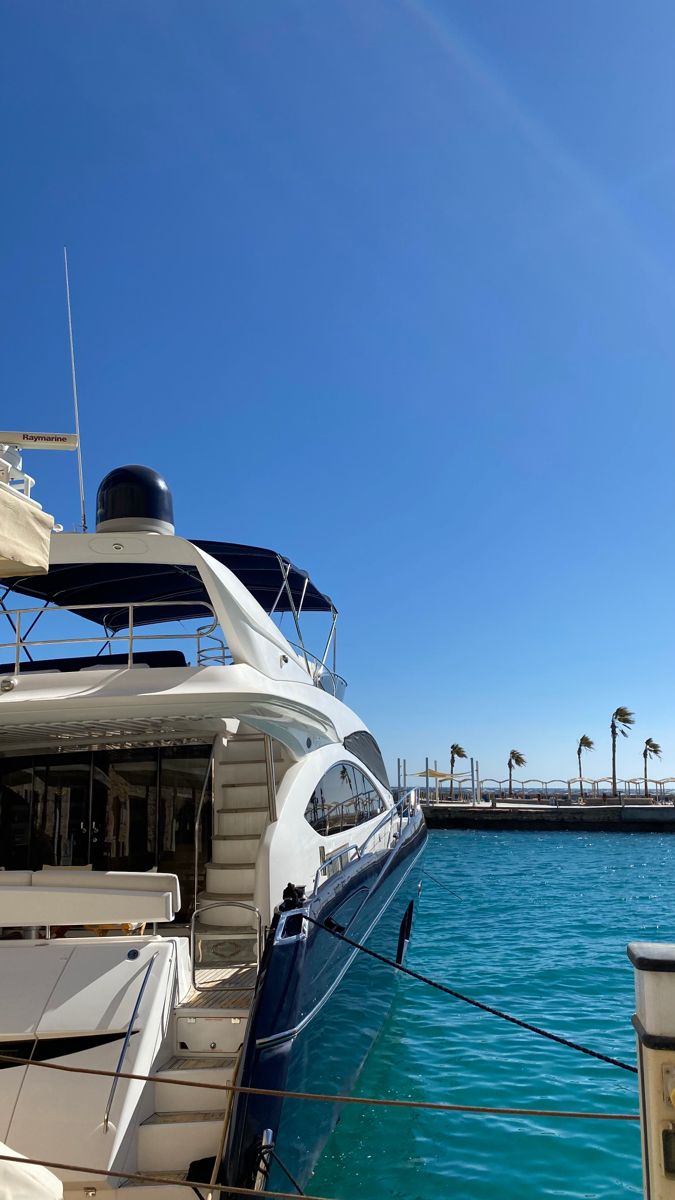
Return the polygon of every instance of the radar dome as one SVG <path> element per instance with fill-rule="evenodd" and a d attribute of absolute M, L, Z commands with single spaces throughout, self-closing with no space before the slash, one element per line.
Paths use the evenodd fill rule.
<path fill-rule="evenodd" d="M 105 476 L 97 490 L 96 532 L 131 531 L 140 531 L 174 535 L 173 503 L 171 493 L 165 480 L 153 469 L 140 465 L 126 465 L 114 469 Z"/>

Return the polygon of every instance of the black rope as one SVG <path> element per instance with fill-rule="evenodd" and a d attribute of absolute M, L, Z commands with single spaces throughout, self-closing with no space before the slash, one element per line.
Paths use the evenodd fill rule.
<path fill-rule="evenodd" d="M 291 1183 L 295 1188 L 299 1196 L 304 1197 L 305 1194 L 302 1189 L 293 1176 L 276 1153 L 273 1147 L 270 1147 L 267 1152 L 269 1157 L 273 1158 Z"/>
<path fill-rule="evenodd" d="M 461 900 L 464 898 L 457 892 L 441 881 L 425 869 L 423 867 L 422 874 L 424 875 L 441 888 Z"/>
<path fill-rule="evenodd" d="M 304 1197 L 305 1194 L 295 1178 L 293 1176 L 276 1153 L 273 1143 L 261 1148 L 261 1157 L 265 1163 L 264 1169 L 267 1182 L 269 1178 L 269 1160 L 273 1159 L 277 1164 L 296 1190 L 299 1196 Z"/>
<path fill-rule="evenodd" d="M 635 1074 L 639 1073 L 636 1067 L 625 1063 L 620 1060 L 596 1051 L 508 1014 L 496 1008 L 469 997 L 441 983 L 412 970 L 355 941 L 346 935 L 343 927 L 328 918 L 325 924 L 304 913 L 304 917 L 312 924 L 373 958 L 418 981 L 426 984 L 445 994 L 547 1039 L 591 1057 Z"/>

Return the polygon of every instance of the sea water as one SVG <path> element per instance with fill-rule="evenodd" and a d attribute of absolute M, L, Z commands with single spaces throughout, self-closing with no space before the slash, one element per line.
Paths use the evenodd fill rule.
<path fill-rule="evenodd" d="M 457 896 L 425 877 L 406 965 L 479 1000 L 631 1064 L 635 1064 L 633 969 L 625 954 L 630 940 L 675 941 L 673 870 L 675 847 L 674 835 L 533 832 L 447 831 L 430 833 L 423 867 Z M 524 1117 L 487 1116 L 347 1106 L 306 1192 L 339 1200 L 495 1200 L 614 1200 L 642 1196 L 639 1123 Z M 402 976 L 391 1013 L 360 1078 L 357 1095 L 490 1106 L 638 1113 L 637 1077 L 524 1031 Z"/>

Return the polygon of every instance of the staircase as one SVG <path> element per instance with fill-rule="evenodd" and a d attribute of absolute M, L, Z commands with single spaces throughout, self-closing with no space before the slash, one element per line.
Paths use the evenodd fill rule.
<path fill-rule="evenodd" d="M 229 742 L 215 770 L 215 827 L 212 842 L 212 859 L 206 866 L 206 890 L 198 895 L 198 908 L 204 908 L 195 927 L 198 961 L 209 965 L 254 963 L 256 959 L 257 918 L 254 912 L 236 906 L 237 902 L 250 905 L 254 904 L 255 866 L 260 840 L 269 820 L 268 780 L 264 738 L 260 734 L 240 735 Z M 272 741 L 274 768 L 277 785 L 285 767 L 280 745 Z"/>
<path fill-rule="evenodd" d="M 199 918 L 195 923 L 195 986 L 176 1010 L 175 1054 L 160 1070 L 161 1081 L 154 1084 L 155 1112 L 139 1126 L 137 1172 L 171 1179 L 173 1183 L 126 1184 L 134 1200 L 194 1200 L 194 1192 L 182 1185 L 192 1161 L 215 1155 L 220 1142 L 229 1092 L 185 1087 L 169 1081 L 191 1081 L 222 1084 L 231 1082 L 246 1030 L 259 959 L 257 914 L 232 902 L 254 905 L 255 867 L 259 843 L 269 819 L 268 784 L 264 737 L 254 734 L 239 736 L 229 742 L 214 772 L 216 822 L 212 843 L 212 860 L 206 864 L 206 890 L 198 895 Z M 277 784 L 285 768 L 281 747 L 273 742 L 274 768 Z"/>

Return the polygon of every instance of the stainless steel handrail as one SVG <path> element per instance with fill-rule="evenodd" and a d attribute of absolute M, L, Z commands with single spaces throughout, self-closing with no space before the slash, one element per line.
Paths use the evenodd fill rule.
<path fill-rule="evenodd" d="M 320 877 L 330 863 L 350 851 L 355 851 L 358 858 L 362 857 L 370 841 L 377 836 L 388 823 L 392 824 L 397 817 L 401 819 L 415 808 L 415 791 L 413 790 L 402 797 L 387 809 L 382 819 L 369 833 L 360 845 L 352 844 L 342 847 L 337 850 L 321 864 L 315 875 L 313 893 L 316 893 L 320 885 Z"/>
<path fill-rule="evenodd" d="M 198 876 L 201 820 L 202 811 L 208 783 L 210 777 L 214 771 L 216 748 L 220 735 L 216 735 L 212 744 L 208 765 L 205 773 L 195 817 L 194 832 L 194 882 L 193 909 L 197 908 L 198 888 Z"/>
<path fill-rule="evenodd" d="M 255 985 L 216 985 L 210 984 L 208 989 L 199 988 L 196 978 L 196 965 L 195 944 L 196 932 L 195 927 L 197 919 L 200 913 L 214 908 L 227 907 L 241 908 L 256 914 L 255 936 L 256 940 L 256 956 L 255 965 L 257 973 L 260 965 L 262 938 L 262 915 L 260 909 L 255 905 L 249 902 L 229 900 L 220 900 L 208 902 L 195 908 L 190 921 L 190 933 L 189 938 L 191 966 L 191 977 L 192 987 L 197 991 L 203 990 L 224 992 L 231 991 L 255 991 Z M 220 930 L 218 926 L 208 927 L 216 933 Z M 242 937 L 246 937 L 249 930 L 243 929 Z"/>
<path fill-rule="evenodd" d="M 264 735 L 264 756 L 269 820 L 274 823 L 277 819 L 276 796 L 276 782 L 272 738 L 268 735 Z"/>
<path fill-rule="evenodd" d="M 360 852 L 362 855 L 368 843 L 386 826 L 388 821 L 392 822 L 397 815 L 401 820 L 407 811 L 408 815 L 415 805 L 410 802 L 415 793 L 414 790 L 395 801 L 391 808 L 387 809 L 382 821 L 370 832 L 360 847 Z"/>
<path fill-rule="evenodd" d="M 133 1028 L 154 963 L 159 954 L 158 949 L 153 955 L 146 969 L 128 1026 L 123 1045 L 116 1068 L 116 1074 L 112 1084 L 103 1120 L 104 1133 L 108 1133 L 110 1114 L 119 1079 L 119 1073 L 122 1068 L 132 1034 Z"/>
<path fill-rule="evenodd" d="M 340 698 L 338 692 L 344 693 L 347 687 L 347 681 L 336 672 L 331 670 L 321 658 L 298 644 L 288 641 L 292 648 L 304 656 L 312 678 L 313 685 L 321 688 L 328 693 Z M 324 686 L 326 679 L 332 682 L 332 690 Z"/>
<path fill-rule="evenodd" d="M 361 854 L 359 847 L 352 843 L 341 847 L 321 863 L 315 874 L 314 882 L 313 895 L 317 891 L 320 885 L 319 881 L 321 874 L 323 874 L 328 866 L 336 860 L 353 851 L 358 858 Z"/>
<path fill-rule="evenodd" d="M 360 847 L 360 854 L 364 853 L 368 845 L 388 825 L 390 825 L 397 819 L 401 819 L 402 813 L 400 806 L 402 801 L 398 801 L 389 809 L 387 809 L 383 819 L 370 832 Z"/>
<path fill-rule="evenodd" d="M 40 615 L 70 613 L 80 615 L 91 610 L 104 610 L 112 614 L 127 610 L 127 633 L 111 634 L 105 631 L 103 639 L 105 645 L 122 644 L 128 647 L 128 667 L 133 665 L 134 640 L 161 640 L 165 641 L 194 640 L 200 654 L 202 638 L 209 638 L 222 648 L 223 659 L 228 651 L 224 639 L 212 636 L 219 627 L 219 622 L 212 605 L 205 601 L 157 601 L 153 601 L 112 604 L 108 603 L 61 605 L 6 609 L 1 614 L 15 619 L 15 638 L 10 642 L 0 643 L 0 650 L 13 648 L 15 657 L 15 671 L 19 675 L 21 666 L 20 654 L 22 650 L 28 650 L 39 646 L 100 645 L 102 639 L 101 635 L 90 637 L 65 637 L 45 639 L 21 637 L 21 616 L 36 613 Z M 145 633 L 140 631 L 134 620 L 135 611 L 145 608 L 193 608 L 197 605 L 212 616 L 213 620 L 201 628 L 187 632 Z M 159 620 L 148 624 L 160 624 Z"/>

